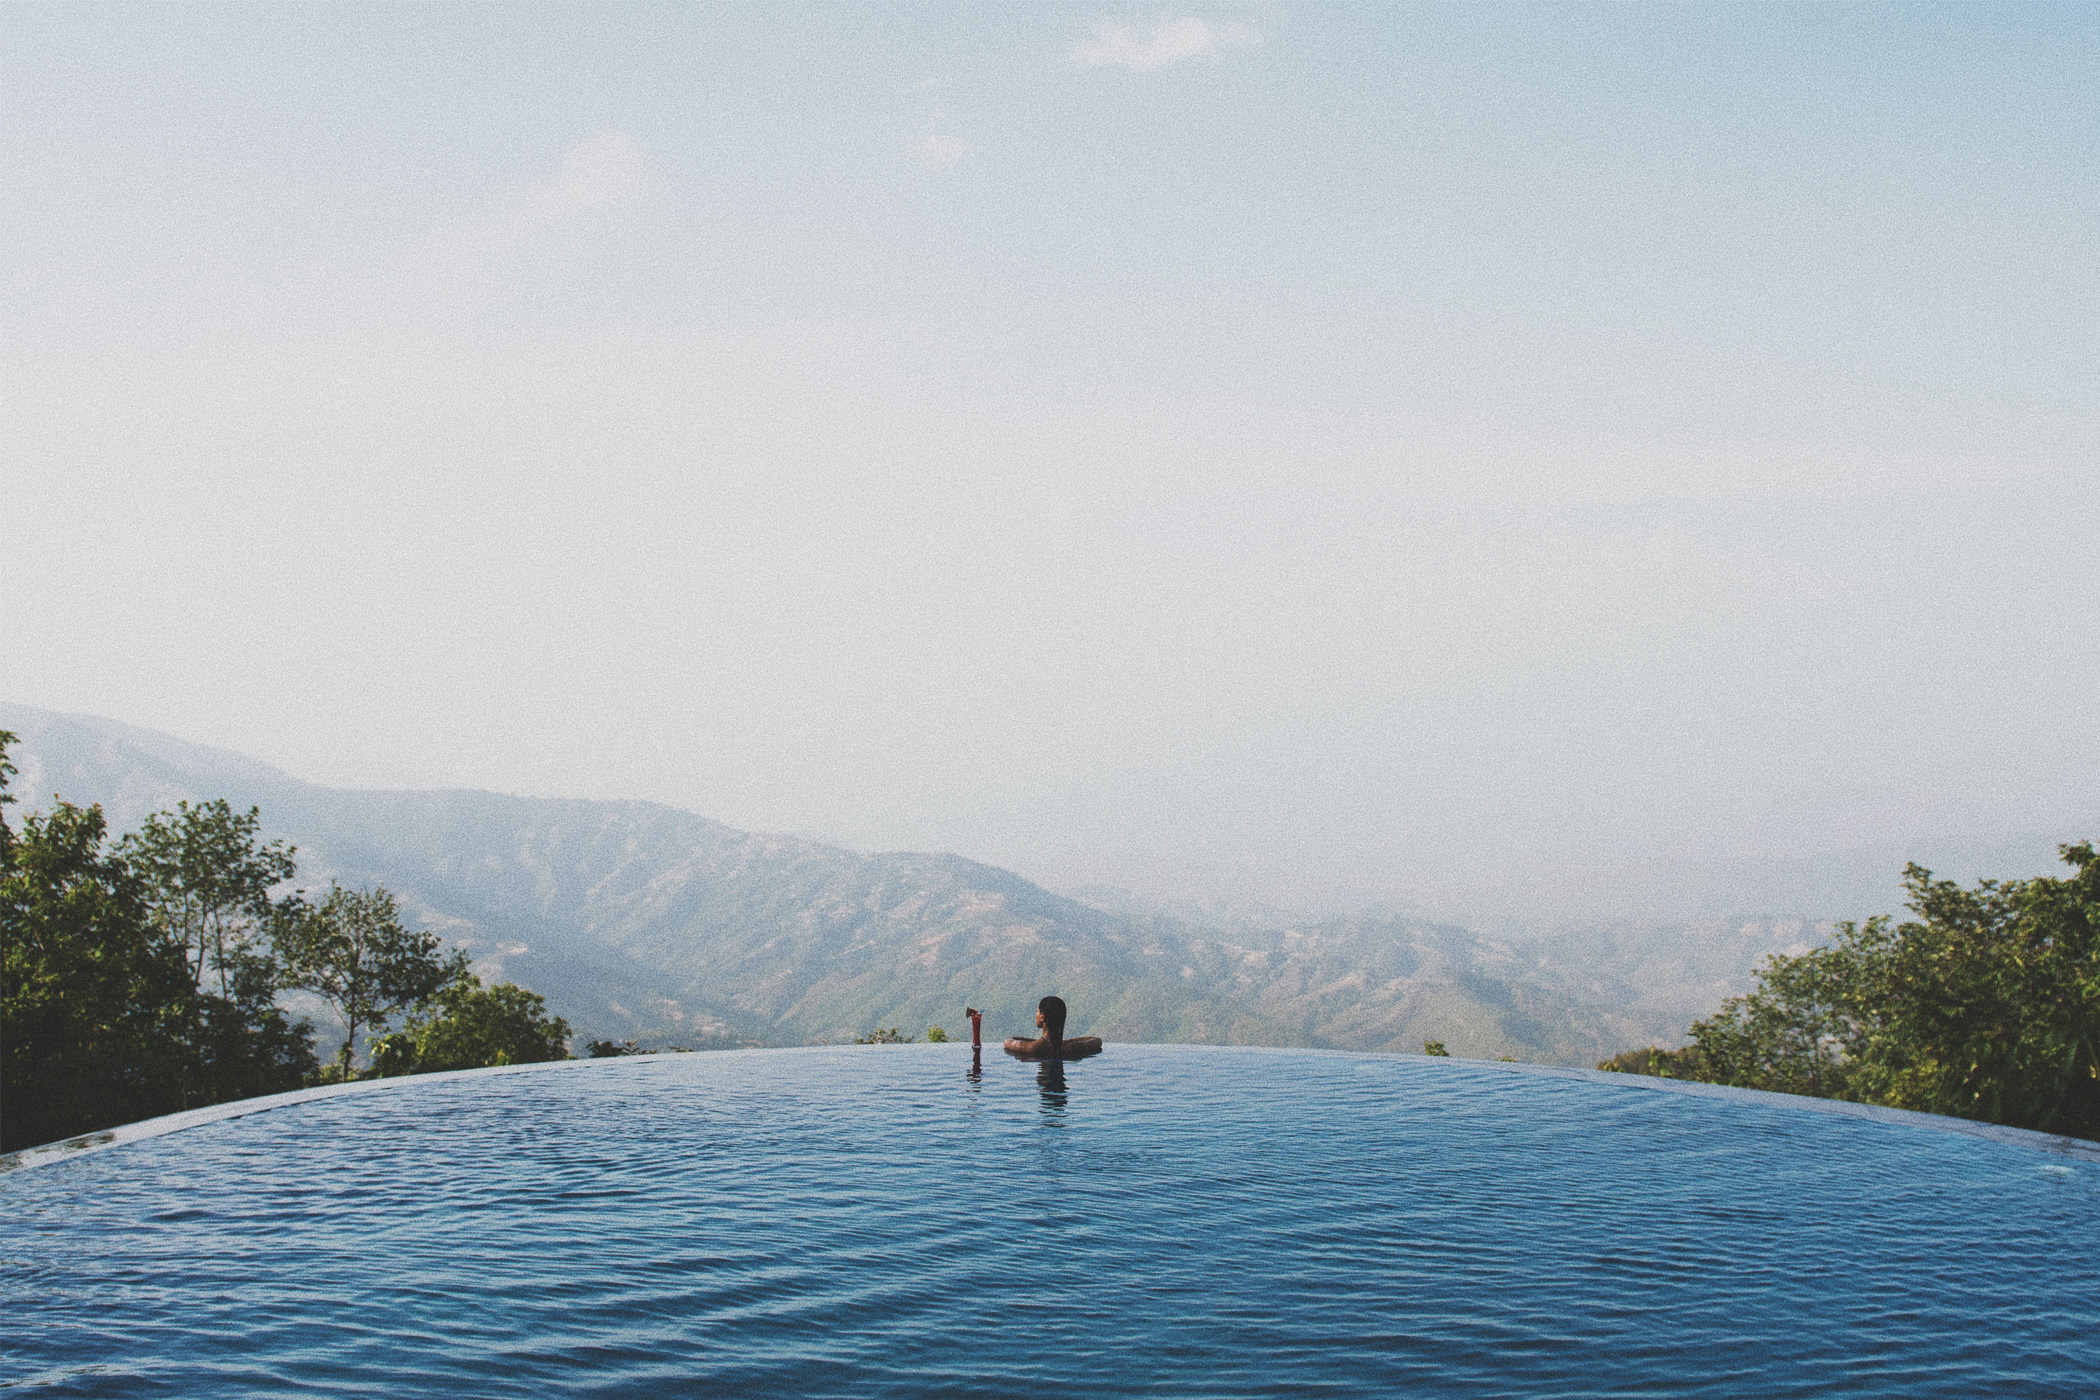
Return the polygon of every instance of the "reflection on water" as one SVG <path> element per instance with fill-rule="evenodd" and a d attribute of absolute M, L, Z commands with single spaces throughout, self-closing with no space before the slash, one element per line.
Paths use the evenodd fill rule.
<path fill-rule="evenodd" d="M 1059 1121 L 1068 1101 L 1068 1096 L 1063 1061 L 1052 1059 L 1042 1062 L 1036 1076 L 1043 1112 L 1051 1122 Z"/>
<path fill-rule="evenodd" d="M 972 1047 L 970 1068 L 966 1072 L 966 1079 L 974 1089 L 981 1084 L 983 1073 L 981 1047 L 974 1045 Z"/>

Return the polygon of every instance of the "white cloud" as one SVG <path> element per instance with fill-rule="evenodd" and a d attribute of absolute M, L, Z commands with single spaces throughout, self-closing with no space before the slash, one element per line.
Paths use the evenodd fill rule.
<path fill-rule="evenodd" d="M 551 222 L 571 214 L 616 203 L 640 187 L 644 155 L 632 138 L 621 132 L 607 129 L 574 144 L 565 151 L 559 173 L 551 180 L 531 187 L 519 212 L 536 222 Z"/>
<path fill-rule="evenodd" d="M 1089 66 L 1118 66 L 1143 71 L 1197 59 L 1218 60 L 1227 50 L 1257 46 L 1262 41 L 1259 32 L 1241 21 L 1213 22 L 1193 17 L 1159 19 L 1148 28 L 1101 19 L 1092 26 L 1092 37 L 1073 45 L 1068 52 L 1072 62 Z"/>
<path fill-rule="evenodd" d="M 946 169 L 956 165 L 975 150 L 973 142 L 938 130 L 923 134 L 914 144 L 914 150 L 923 164 L 932 169 Z"/>
<path fill-rule="evenodd" d="M 939 171 L 952 168 L 977 151 L 977 143 L 960 133 L 957 123 L 942 104 L 936 101 L 922 101 L 916 135 L 907 138 L 906 149 L 919 165 L 928 170 Z M 936 88 L 936 80 L 928 78 L 914 85 L 914 91 L 929 99 Z"/>
<path fill-rule="evenodd" d="M 438 237 L 430 255 L 456 273 L 510 257 L 540 233 L 579 216 L 623 202 L 641 188 L 646 161 L 642 149 L 628 134 L 607 128 L 567 146 L 553 176 L 529 186 L 469 224 Z"/>

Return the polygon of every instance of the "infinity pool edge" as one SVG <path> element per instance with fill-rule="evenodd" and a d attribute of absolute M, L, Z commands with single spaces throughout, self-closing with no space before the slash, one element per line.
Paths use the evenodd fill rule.
<path fill-rule="evenodd" d="M 1146 1042 L 1124 1044 L 1126 1049 L 1199 1051 L 1217 1054 L 1281 1054 L 1366 1061 L 1416 1061 L 1424 1070 L 1440 1064 L 1606 1084 L 1623 1089 L 1672 1092 L 1690 1096 L 1772 1103 L 1796 1109 L 1964 1135 L 2100 1164 L 2100 1142 L 1900 1108 L 1562 1065 L 1298 1047 L 1230 1046 Z M 180 1111 L 0 1154 L 0 1176 L 76 1159 L 135 1142 L 306 1103 L 415 1084 L 536 1072 L 578 1071 L 624 1064 L 686 1060 L 691 1056 L 780 1056 L 830 1052 L 897 1053 L 907 1046 L 823 1046 L 763 1047 L 550 1061 L 401 1076 L 314 1087 Z M 931 1044 L 908 1047 L 921 1054 L 933 1050 Z M 953 1053 L 965 1046 L 943 1045 L 940 1053 Z"/>

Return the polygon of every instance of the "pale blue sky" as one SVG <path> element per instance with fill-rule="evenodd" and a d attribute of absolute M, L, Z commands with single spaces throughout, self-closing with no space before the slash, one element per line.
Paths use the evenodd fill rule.
<path fill-rule="evenodd" d="M 523 7 L 355 5 L 0 7 L 7 591 L 0 598 L 0 696 L 110 716 L 253 752 L 320 781 L 659 798 L 733 822 L 882 847 L 949 847 L 1055 881 L 1373 892 L 1456 904 L 1503 874 L 1676 854 L 1811 849 L 1908 833 L 2063 829 L 2096 816 L 2100 506 L 2100 9 L 2090 6 Z"/>

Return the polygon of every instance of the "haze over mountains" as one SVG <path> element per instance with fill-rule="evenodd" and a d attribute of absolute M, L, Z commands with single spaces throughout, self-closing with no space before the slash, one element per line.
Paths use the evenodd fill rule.
<path fill-rule="evenodd" d="M 178 800 L 220 797 L 261 808 L 265 830 L 299 846 L 301 885 L 384 883 L 414 916 L 470 952 L 484 977 L 507 977 L 542 992 L 583 1038 L 606 1036 L 694 1046 L 840 1041 L 882 1026 L 961 1025 L 966 1003 L 989 1011 L 988 1031 L 1023 1028 L 1035 996 L 1055 988 L 1075 1006 L 1075 1028 L 1126 1040 L 1187 1040 L 1410 1051 L 1441 1038 L 1458 1054 L 1586 1063 L 1632 1045 L 1680 1040 L 1689 1021 L 1744 986 L 1761 956 L 1817 938 L 1813 915 L 1594 925 L 1537 938 L 1493 937 L 1432 919 L 1377 910 L 1303 923 L 1218 918 L 1111 889 L 1061 896 L 1005 871 L 950 854 L 863 854 L 790 837 L 750 833 L 656 803 L 522 798 L 475 791 L 362 791 L 313 786 L 256 760 L 108 721 L 0 704 L 0 725 L 20 733 L 14 790 L 26 809 L 64 798 L 103 804 L 114 831 Z"/>

